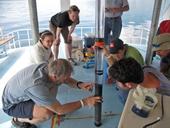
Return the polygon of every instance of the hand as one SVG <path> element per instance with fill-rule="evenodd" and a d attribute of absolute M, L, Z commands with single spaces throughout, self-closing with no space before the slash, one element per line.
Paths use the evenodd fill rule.
<path fill-rule="evenodd" d="M 107 56 L 107 62 L 108 60 L 109 67 L 113 65 L 114 63 L 118 61 L 118 58 L 112 54 L 110 54 L 108 58 Z"/>
<path fill-rule="evenodd" d="M 85 107 L 86 105 L 90 107 L 95 105 L 97 103 L 101 103 L 102 102 L 102 98 L 98 96 L 92 96 L 88 97 L 84 99 L 83 100 Z"/>
<path fill-rule="evenodd" d="M 92 92 L 94 85 L 95 84 L 91 83 L 83 82 L 84 83 L 80 83 L 78 86 L 82 89 L 87 91 L 91 91 Z"/>
<path fill-rule="evenodd" d="M 60 38 L 56 38 L 54 42 L 54 45 L 59 46 L 60 44 Z"/>
<path fill-rule="evenodd" d="M 103 52 L 104 56 L 108 57 L 110 54 L 109 50 L 105 47 L 107 46 L 103 46 Z"/>
<path fill-rule="evenodd" d="M 111 8 L 112 13 L 116 13 L 120 12 L 120 8 Z"/>
<path fill-rule="evenodd" d="M 72 38 L 71 34 L 68 34 L 67 40 L 68 42 L 72 42 Z"/>

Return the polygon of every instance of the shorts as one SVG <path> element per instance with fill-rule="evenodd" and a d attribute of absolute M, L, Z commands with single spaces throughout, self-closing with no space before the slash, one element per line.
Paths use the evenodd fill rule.
<path fill-rule="evenodd" d="M 69 32 L 68 27 L 63 27 L 61 31 L 61 33 L 64 39 L 64 41 L 66 44 L 70 44 L 73 42 L 70 41 L 69 43 L 67 40 Z M 56 34 L 57 26 L 55 26 L 50 20 L 49 22 L 49 26 L 50 30 L 53 34 L 55 37 L 56 39 Z"/>
<path fill-rule="evenodd" d="M 7 109 L 8 110 L 3 109 L 4 112 L 10 116 L 18 118 L 27 118 L 32 119 L 33 117 L 33 109 L 35 104 L 32 100 L 28 100 L 28 101 L 21 102 L 12 106 L 11 108 Z"/>

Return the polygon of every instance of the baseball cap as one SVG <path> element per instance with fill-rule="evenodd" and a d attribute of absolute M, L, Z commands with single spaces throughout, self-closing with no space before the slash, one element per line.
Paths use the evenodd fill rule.
<path fill-rule="evenodd" d="M 157 35 L 165 33 L 170 33 L 170 20 L 165 20 L 161 22 L 158 28 Z"/>
<path fill-rule="evenodd" d="M 160 34 L 154 37 L 152 47 L 153 45 L 153 51 L 163 50 L 167 50 L 170 49 L 170 33 L 162 33 L 164 34 Z"/>
<path fill-rule="evenodd" d="M 121 49 L 123 49 L 124 45 L 124 44 L 122 40 L 117 38 L 118 39 L 115 39 L 110 42 L 109 49 L 111 54 L 112 54 L 119 53 L 117 52 Z"/>

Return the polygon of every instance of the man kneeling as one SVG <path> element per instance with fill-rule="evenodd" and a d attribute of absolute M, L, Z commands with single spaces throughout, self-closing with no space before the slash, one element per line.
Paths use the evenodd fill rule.
<path fill-rule="evenodd" d="M 72 87 L 78 88 L 86 90 L 92 90 L 92 83 L 84 83 L 71 78 L 71 74 L 73 70 L 72 66 L 67 60 L 63 59 L 59 59 L 56 61 L 54 61 L 48 64 L 45 63 L 32 65 L 22 70 L 12 77 L 7 83 L 2 96 L 3 108 L 4 112 L 13 117 L 12 124 L 17 127 L 31 128 L 35 128 L 37 123 L 48 119 L 55 113 L 61 115 L 74 111 L 84 106 L 93 106 L 97 102 L 101 102 L 101 97 L 95 97 L 91 96 L 80 100 L 64 104 L 60 104 L 60 103 L 56 98 L 57 90 L 59 86 L 63 83 L 70 85 Z"/>

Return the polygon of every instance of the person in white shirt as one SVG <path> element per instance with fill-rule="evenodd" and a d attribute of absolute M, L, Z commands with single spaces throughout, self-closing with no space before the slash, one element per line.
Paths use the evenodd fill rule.
<path fill-rule="evenodd" d="M 108 45 L 109 45 L 109 39 L 114 39 L 119 38 L 121 32 L 122 26 L 122 21 L 121 17 L 124 11 L 128 11 L 129 9 L 129 5 L 127 0 L 106 0 L 105 3 L 105 27 L 104 34 L 105 44 Z M 112 35 L 110 35 L 111 33 L 112 31 Z"/>
<path fill-rule="evenodd" d="M 31 48 L 30 55 L 30 61 L 32 64 L 36 64 L 44 62 L 48 62 L 47 63 L 51 60 L 52 60 L 53 56 L 51 49 L 54 39 L 53 33 L 48 30 L 46 30 L 40 33 L 40 38 L 38 42 Z"/>

